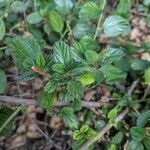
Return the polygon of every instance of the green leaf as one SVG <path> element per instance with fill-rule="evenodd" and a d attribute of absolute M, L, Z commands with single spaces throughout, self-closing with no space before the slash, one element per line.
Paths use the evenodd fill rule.
<path fill-rule="evenodd" d="M 98 19 L 98 18 L 100 14 L 100 10 L 98 6 L 97 7 L 96 3 L 92 2 L 86 2 L 81 8 L 81 9 L 79 13 L 79 18 L 82 20 L 87 20 L 85 21 L 92 20 Z"/>
<path fill-rule="evenodd" d="M 14 12 L 23 12 L 26 8 L 25 9 L 25 4 L 23 2 L 19 1 L 15 1 L 14 3 L 13 1 L 13 5 L 12 3 L 11 7 Z"/>
<path fill-rule="evenodd" d="M 145 84 L 146 84 L 150 85 L 150 66 L 149 68 L 145 70 L 144 74 Z"/>
<path fill-rule="evenodd" d="M 97 130 L 101 130 L 105 125 L 105 121 L 103 120 L 98 120 L 97 122 L 96 120 L 95 127 Z"/>
<path fill-rule="evenodd" d="M 117 150 L 117 149 L 116 145 L 112 144 L 111 144 L 110 148 L 107 150 Z"/>
<path fill-rule="evenodd" d="M 6 30 L 4 21 L 0 18 L 0 41 L 4 38 Z"/>
<path fill-rule="evenodd" d="M 19 68 L 20 69 L 25 72 L 25 71 L 27 72 L 31 70 L 32 66 L 34 66 L 36 64 L 36 60 L 42 55 L 41 48 L 38 43 L 36 39 L 32 36 L 27 36 L 29 37 L 17 37 L 12 39 L 7 42 L 7 44 L 12 50 L 11 52 L 13 57 L 16 64 Z"/>
<path fill-rule="evenodd" d="M 49 20 L 48 20 L 50 25 L 55 32 L 61 33 L 64 27 L 64 22 L 62 18 L 56 11 L 52 10 L 49 14 Z"/>
<path fill-rule="evenodd" d="M 145 136 L 145 132 L 144 128 L 138 127 L 132 127 L 130 130 L 131 137 L 135 140 L 138 141 L 140 141 L 144 139 L 146 135 Z"/>
<path fill-rule="evenodd" d="M 48 93 L 44 91 L 42 91 L 38 96 L 38 103 L 39 103 L 41 107 L 48 109 L 50 109 L 50 107 L 54 106 L 57 99 L 57 93 L 55 91 L 51 93 Z"/>
<path fill-rule="evenodd" d="M 35 63 L 37 67 L 42 68 L 44 68 L 46 64 L 44 56 L 42 54 L 38 56 L 35 61 L 37 61 Z"/>
<path fill-rule="evenodd" d="M 0 94 L 4 93 L 7 85 L 7 81 L 5 72 L 1 69 L 0 70 Z"/>
<path fill-rule="evenodd" d="M 117 12 L 116 10 L 117 15 L 119 15 L 123 17 L 128 18 L 129 10 L 131 6 L 131 0 L 120 0 L 118 5 L 117 8 Z"/>
<path fill-rule="evenodd" d="M 34 12 L 30 14 L 27 16 L 27 22 L 31 24 L 36 24 L 42 21 L 43 19 L 39 12 Z"/>
<path fill-rule="evenodd" d="M 76 140 L 81 140 L 83 138 L 79 130 L 75 130 L 73 133 L 73 139 Z"/>
<path fill-rule="evenodd" d="M 0 119 L 1 117 L 0 122 L 0 128 L 11 115 L 14 111 L 13 109 L 7 107 L 3 107 L 1 108 L 0 106 Z M 4 135 L 5 135 L 5 136 L 10 134 L 12 130 L 12 122 L 10 122 L 4 129 L 2 132 L 1 134 L 0 132 L 1 136 Z"/>
<path fill-rule="evenodd" d="M 130 30 L 130 28 L 128 20 L 127 20 L 120 16 L 114 15 L 115 16 L 111 16 L 107 18 L 106 19 L 104 22 L 103 26 L 105 34 L 109 37 L 116 37 L 120 35 L 125 36 L 127 36 L 129 34 Z"/>
<path fill-rule="evenodd" d="M 80 39 L 87 35 L 89 36 L 93 36 L 95 31 L 95 29 L 93 28 L 94 27 L 85 23 L 77 23 L 73 29 L 73 34 L 75 38 Z"/>
<path fill-rule="evenodd" d="M 107 83 L 112 84 L 116 82 L 119 82 L 125 79 L 127 75 L 127 74 L 118 68 L 112 65 L 104 65 L 101 67 L 102 73 L 103 71 L 104 78 L 105 78 Z"/>
<path fill-rule="evenodd" d="M 146 6 L 150 6 L 150 0 L 144 0 L 144 5 Z"/>
<path fill-rule="evenodd" d="M 72 106 L 74 110 L 74 111 L 78 111 L 81 110 L 82 106 L 82 104 L 81 100 L 75 100 L 72 104 Z"/>
<path fill-rule="evenodd" d="M 127 150 L 144 150 L 144 147 L 142 143 L 140 142 L 136 142 L 138 141 L 131 140 L 128 145 L 127 148 Z"/>
<path fill-rule="evenodd" d="M 97 41 L 93 40 L 94 39 L 90 36 L 84 36 L 80 41 L 81 45 L 83 45 L 86 50 L 97 50 L 98 49 L 98 45 Z"/>
<path fill-rule="evenodd" d="M 122 49 L 118 48 L 110 48 L 112 47 L 108 48 L 99 53 L 99 57 L 100 61 L 104 64 L 109 64 L 113 62 L 117 61 L 123 57 L 125 56 L 125 54 Z"/>
<path fill-rule="evenodd" d="M 0 8 L 6 6 L 7 5 L 7 1 L 5 0 L 0 0 Z"/>
<path fill-rule="evenodd" d="M 77 80 L 82 83 L 82 84 L 86 86 L 86 85 L 90 85 L 90 84 L 94 83 L 95 79 L 92 74 L 86 74 L 78 76 Z"/>
<path fill-rule="evenodd" d="M 87 50 L 85 53 L 85 56 L 88 62 L 90 63 L 94 63 L 98 60 L 98 56 L 97 52 L 91 50 Z"/>
<path fill-rule="evenodd" d="M 74 114 L 74 110 L 70 107 L 65 107 L 61 109 L 61 114 L 63 118 L 65 125 L 71 128 L 72 129 L 78 128 L 79 122 L 75 115 Z"/>
<path fill-rule="evenodd" d="M 149 61 L 137 59 L 138 60 L 133 60 L 131 64 L 131 66 L 134 70 L 141 71 L 139 70 L 144 70 L 150 66 L 150 62 Z"/>
<path fill-rule="evenodd" d="M 73 81 L 69 82 L 67 86 L 68 94 L 69 94 L 75 99 L 80 99 L 84 94 L 84 89 L 81 83 L 80 83 L 76 81 Z"/>
<path fill-rule="evenodd" d="M 57 63 L 52 66 L 52 70 L 58 73 L 64 73 L 65 69 L 65 68 L 64 64 Z"/>
<path fill-rule="evenodd" d="M 144 145 L 147 149 L 148 150 L 150 149 L 150 137 L 148 137 L 143 140 Z"/>
<path fill-rule="evenodd" d="M 121 132 L 119 132 L 112 138 L 111 143 L 116 144 L 120 144 L 122 140 L 124 135 L 123 136 L 123 132 L 119 131 Z"/>
<path fill-rule="evenodd" d="M 144 127 L 149 119 L 150 119 L 150 111 L 145 111 L 144 113 L 143 111 L 137 119 L 136 125 L 139 127 Z"/>
<path fill-rule="evenodd" d="M 73 64 L 73 60 L 71 51 L 69 46 L 65 43 L 61 41 L 59 41 L 55 43 L 54 48 L 54 54 L 53 52 L 54 60 L 57 64 L 58 63 L 64 64 L 66 68 L 71 68 L 72 64 Z"/>
<path fill-rule="evenodd" d="M 108 117 L 110 120 L 114 120 L 116 117 L 118 112 L 118 108 L 116 107 L 115 107 L 108 113 Z"/>
<path fill-rule="evenodd" d="M 62 14 L 65 15 L 69 13 L 73 6 L 73 4 L 72 0 L 55 0 L 56 6 L 57 11 Z"/>
<path fill-rule="evenodd" d="M 89 130 L 89 126 L 87 125 L 82 125 L 81 129 L 80 127 L 80 132 L 87 132 Z"/>
<path fill-rule="evenodd" d="M 56 89 L 56 84 L 55 83 L 50 81 L 51 82 L 48 82 L 44 88 L 44 91 L 48 93 L 51 93 L 55 91 Z"/>

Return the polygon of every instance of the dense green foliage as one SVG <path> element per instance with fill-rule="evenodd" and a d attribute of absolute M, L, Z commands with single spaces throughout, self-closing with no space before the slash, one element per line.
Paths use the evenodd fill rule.
<path fill-rule="evenodd" d="M 3 46 L 7 46 L 7 49 L 2 50 L 2 56 L 6 55 L 6 50 L 13 59 L 14 65 L 17 66 L 20 72 L 19 80 L 23 80 L 27 81 L 35 78 L 40 75 L 48 78 L 48 82 L 43 88 L 37 96 L 38 102 L 43 108 L 53 111 L 53 107 L 57 101 L 61 101 L 61 103 L 69 105 L 54 113 L 63 118 L 65 126 L 69 128 L 72 132 L 72 136 L 75 141 L 73 145 L 75 150 L 77 147 L 88 139 L 93 138 L 102 127 L 108 122 L 113 125 L 118 131 L 111 137 L 106 149 L 116 150 L 122 142 L 128 131 L 129 139 L 127 149 L 132 150 L 137 149 L 141 150 L 145 149 L 149 149 L 150 138 L 146 133 L 145 127 L 148 123 L 150 116 L 148 99 L 145 103 L 143 109 L 140 109 L 140 114 L 134 111 L 140 104 L 140 98 L 137 94 L 130 95 L 125 91 L 112 91 L 113 87 L 117 84 L 123 85 L 127 87 L 131 85 L 131 81 L 138 79 L 143 86 L 150 86 L 150 62 L 147 60 L 142 60 L 131 56 L 135 53 L 139 53 L 142 48 L 146 52 L 150 52 L 150 43 L 143 43 L 139 46 L 130 41 L 129 37 L 131 29 L 129 17 L 129 11 L 134 2 L 129 0 L 122 0 L 118 1 L 118 7 L 112 12 L 108 12 L 108 2 L 105 0 L 88 0 L 82 4 L 78 1 L 72 0 L 51 0 L 47 1 L 37 0 L 20 1 L 12 0 L 0 0 L 0 40 Z M 93 88 L 102 83 L 107 85 L 112 94 L 112 97 L 117 99 L 113 104 L 112 108 L 104 106 L 101 109 L 102 113 L 108 118 L 101 118 L 97 121 L 93 120 L 93 114 L 91 110 L 86 108 L 82 108 L 82 98 L 86 88 Z M 132 128 L 128 127 L 127 131 L 122 123 L 115 124 L 114 120 L 119 112 L 126 107 L 130 107 L 130 117 L 132 117 Z M 4 93 L 6 86 L 6 78 L 4 70 L 0 69 L 0 94 Z M 108 38 L 108 42 L 103 45 L 98 42 L 98 38 L 104 33 Z M 148 10 L 150 5 L 150 0 L 144 0 L 141 6 Z M 79 112 L 84 116 L 82 123 L 77 116 Z M 36 72 L 35 68 L 40 70 Z M 48 48 L 48 52 L 44 51 Z"/>

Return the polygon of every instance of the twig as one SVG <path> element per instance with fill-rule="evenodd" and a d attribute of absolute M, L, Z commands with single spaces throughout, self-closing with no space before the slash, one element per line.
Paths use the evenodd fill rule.
<path fill-rule="evenodd" d="M 17 106 L 20 105 L 26 106 L 33 105 L 38 105 L 37 100 L 33 99 L 17 98 L 9 96 L 0 96 L 0 104 L 4 105 L 8 105 L 6 104 L 11 105 Z M 82 105 L 83 107 L 92 108 L 98 108 L 104 105 L 104 103 L 102 102 L 94 102 L 82 101 Z M 55 107 L 59 107 L 66 106 L 69 104 L 65 104 L 60 101 L 58 101 L 57 103 L 56 101 Z"/>
<path fill-rule="evenodd" d="M 97 141 L 103 136 L 104 136 L 105 133 L 113 127 L 113 125 L 109 124 L 107 124 L 98 134 L 97 136 L 89 140 L 82 145 L 79 149 L 80 150 L 87 150 L 89 147 L 91 145 Z M 127 108 L 123 111 L 122 112 L 119 116 L 118 114 L 118 116 L 115 120 L 115 123 L 117 123 L 124 119 L 124 118 L 127 114 L 129 111 L 129 109 Z"/>
<path fill-rule="evenodd" d="M 130 13 L 137 14 L 138 15 L 147 17 L 148 15 L 149 14 L 139 12 L 135 10 L 130 10 Z"/>
<path fill-rule="evenodd" d="M 9 123 L 17 114 L 21 109 L 21 105 L 20 107 L 18 107 L 15 111 L 5 122 L 0 128 L 0 134 L 3 130 Z"/>
<path fill-rule="evenodd" d="M 129 101 L 133 100 L 132 99 L 131 97 L 132 93 L 137 85 L 139 81 L 138 79 L 134 81 L 128 90 L 127 94 L 128 92 Z"/>
<path fill-rule="evenodd" d="M 34 71 L 34 72 L 39 74 L 40 75 L 47 77 L 50 75 L 46 72 L 34 66 L 33 65 L 31 69 Z"/>

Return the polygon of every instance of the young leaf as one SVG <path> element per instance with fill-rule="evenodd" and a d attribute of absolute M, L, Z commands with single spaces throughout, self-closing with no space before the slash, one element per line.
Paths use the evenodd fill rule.
<path fill-rule="evenodd" d="M 91 63 L 95 63 L 98 59 L 98 55 L 95 51 L 91 50 L 87 50 L 85 53 L 85 56 L 88 62 Z"/>
<path fill-rule="evenodd" d="M 30 14 L 27 16 L 27 22 L 31 24 L 36 24 L 42 21 L 43 19 L 39 12 L 34 12 Z"/>
<path fill-rule="evenodd" d="M 116 117 L 118 112 L 118 108 L 116 107 L 115 107 L 108 113 L 108 117 L 110 120 L 114 120 Z"/>
<path fill-rule="evenodd" d="M 109 37 L 116 37 L 120 35 L 125 36 L 127 36 L 129 34 L 130 30 L 130 28 L 128 20 L 127 20 L 120 16 L 114 15 L 115 16 L 111 16 L 107 18 L 106 19 L 103 25 L 104 30 L 105 34 Z"/>
<path fill-rule="evenodd" d="M 39 55 L 36 59 L 35 62 L 36 60 L 35 65 L 40 68 L 44 68 L 46 64 L 45 59 L 43 55 Z"/>
<path fill-rule="evenodd" d="M 7 85 L 7 81 L 5 73 L 1 68 L 0 71 L 0 94 L 4 93 Z"/>
<path fill-rule="evenodd" d="M 90 84 L 94 83 L 95 79 L 92 74 L 83 74 L 85 75 L 80 75 L 77 79 L 78 81 L 82 83 L 82 84 L 86 86 L 86 85 L 90 85 Z"/>
<path fill-rule="evenodd" d="M 64 27 L 64 22 L 62 18 L 56 11 L 52 10 L 49 14 L 49 23 L 52 28 L 55 32 L 61 33 Z"/>
<path fill-rule="evenodd" d="M 6 30 L 4 21 L 0 18 L 0 41 L 4 38 Z"/>
<path fill-rule="evenodd" d="M 125 54 L 122 49 L 118 48 L 110 48 L 112 47 L 108 48 L 104 50 L 101 52 L 100 51 L 99 57 L 100 61 L 104 64 L 109 64 L 113 62 L 117 61 L 123 57 L 125 56 Z"/>
<path fill-rule="evenodd" d="M 125 79 L 127 75 L 127 74 L 118 68 L 112 65 L 103 65 L 101 69 L 105 78 L 107 82 L 107 83 L 111 84 Z"/>
<path fill-rule="evenodd" d="M 68 14 L 71 9 L 72 9 L 73 5 L 73 4 L 72 0 L 55 0 L 56 6 L 57 11 L 62 14 L 64 15 Z"/>
<path fill-rule="evenodd" d="M 58 63 L 64 64 L 66 68 L 71 68 L 72 64 L 73 64 L 73 60 L 71 50 L 69 46 L 65 43 L 61 41 L 59 41 L 55 43 L 54 48 L 54 54 L 53 52 L 54 60 L 57 64 Z"/>
<path fill-rule="evenodd" d="M 146 135 L 145 136 L 145 132 L 144 128 L 138 127 L 132 127 L 130 130 L 131 137 L 135 140 L 138 141 L 140 141 L 144 139 Z"/>
<path fill-rule="evenodd" d="M 97 7 L 96 3 L 92 2 L 86 2 L 81 8 L 81 9 L 79 13 L 79 18 L 82 20 L 88 20 L 86 21 L 90 20 L 94 20 L 98 18 L 100 14 L 100 10 L 98 6 Z"/>

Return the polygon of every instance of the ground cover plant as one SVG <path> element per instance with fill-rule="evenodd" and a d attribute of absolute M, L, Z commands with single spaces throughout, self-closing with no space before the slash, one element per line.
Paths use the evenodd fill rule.
<path fill-rule="evenodd" d="M 0 95 L 0 149 L 7 149 L 73 149 L 78 150 L 95 149 L 118 150 L 116 149 L 139 150 L 148 150 L 150 147 L 150 104 L 149 100 L 150 88 L 150 13 L 150 0 L 50 0 L 46 1 L 42 0 L 0 0 Z"/>

